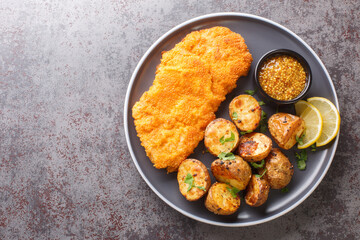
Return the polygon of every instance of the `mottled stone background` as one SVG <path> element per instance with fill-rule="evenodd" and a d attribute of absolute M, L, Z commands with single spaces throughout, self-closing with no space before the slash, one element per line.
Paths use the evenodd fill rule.
<path fill-rule="evenodd" d="M 46 0 L 42 1 L 2 0 L 0 6 L 0 239 L 82 239 L 86 238 L 157 239 L 360 239 L 360 153 L 359 149 L 360 135 L 360 82 L 360 0 L 346 1 L 319 0 L 295 1 L 284 0 L 270 1 L 249 0 L 245 1 L 149 1 L 96 1 Z M 230 228 L 216 227 L 197 222 L 182 215 L 165 204 L 151 191 L 138 173 L 127 149 L 123 126 L 123 103 L 131 74 L 140 58 L 152 43 L 177 24 L 196 16 L 222 11 L 246 12 L 269 18 L 289 28 L 305 40 L 321 58 L 333 79 L 340 102 L 342 121 L 342 128 L 338 150 L 329 172 L 314 193 L 298 207 L 286 215 L 265 224 L 243 228 Z"/>

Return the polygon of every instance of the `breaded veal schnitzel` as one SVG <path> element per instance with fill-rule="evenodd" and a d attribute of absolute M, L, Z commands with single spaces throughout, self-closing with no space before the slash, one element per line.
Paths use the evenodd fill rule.
<path fill-rule="evenodd" d="M 215 114 L 220 104 L 225 98 L 226 94 L 233 90 L 239 77 L 247 75 L 252 61 L 252 57 L 242 37 L 238 34 L 225 27 L 214 27 L 212 28 L 192 32 L 172 49 L 162 54 L 161 62 L 157 68 L 155 79 L 149 90 L 143 94 L 139 101 L 132 107 L 132 114 L 135 122 L 136 130 L 147 155 L 156 168 L 167 168 L 168 172 L 176 171 L 182 161 L 190 155 L 204 136 L 204 131 L 207 125 L 215 118 Z"/>

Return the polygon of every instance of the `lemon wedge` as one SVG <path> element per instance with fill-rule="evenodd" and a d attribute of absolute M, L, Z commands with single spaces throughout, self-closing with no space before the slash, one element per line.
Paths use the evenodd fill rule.
<path fill-rule="evenodd" d="M 296 114 L 297 115 L 305 121 L 305 129 L 304 133 L 305 135 L 303 139 L 301 145 L 299 142 L 298 147 L 300 149 L 304 149 L 309 147 L 313 144 L 320 138 L 322 131 L 323 122 L 321 114 L 319 110 L 314 106 L 308 102 L 304 101 L 305 100 L 300 100 L 295 104 L 295 108 Z"/>
<path fill-rule="evenodd" d="M 308 102 L 314 106 L 320 111 L 323 121 L 323 127 L 322 132 L 320 137 L 316 142 L 316 146 L 323 146 L 327 144 L 336 137 L 339 131 L 340 127 L 340 115 L 335 105 L 329 100 L 325 98 L 321 97 L 312 97 L 307 100 Z"/>

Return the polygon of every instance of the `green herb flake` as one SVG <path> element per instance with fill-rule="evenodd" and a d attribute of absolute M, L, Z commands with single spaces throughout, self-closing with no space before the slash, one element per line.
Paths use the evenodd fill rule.
<path fill-rule="evenodd" d="M 192 175 L 193 174 L 188 173 L 186 177 L 184 182 L 188 184 L 189 185 L 187 191 L 187 192 L 191 190 L 194 185 L 194 179 Z"/>
<path fill-rule="evenodd" d="M 253 132 L 253 130 L 247 130 L 249 131 L 240 132 L 241 135 L 243 135 Z"/>
<path fill-rule="evenodd" d="M 244 92 L 249 95 L 251 95 L 251 96 L 255 94 L 255 90 L 245 90 Z"/>
<path fill-rule="evenodd" d="M 297 161 L 297 166 L 299 169 L 300 170 L 305 170 L 306 168 L 306 162 L 303 160 L 299 160 L 301 161 Z"/>
<path fill-rule="evenodd" d="M 232 115 L 233 120 L 237 120 L 238 119 L 238 115 L 237 112 L 233 112 Z"/>
<path fill-rule="evenodd" d="M 263 110 L 261 113 L 261 117 L 259 127 L 260 125 L 260 131 L 261 133 L 265 133 L 267 128 L 267 115 Z"/>
<path fill-rule="evenodd" d="M 267 171 L 266 167 L 265 169 L 261 175 L 257 174 L 255 174 L 255 177 L 260 178 L 262 178 L 265 174 Z"/>
<path fill-rule="evenodd" d="M 201 186 L 194 186 L 197 188 L 201 190 L 206 191 L 205 187 Z"/>
<path fill-rule="evenodd" d="M 231 187 L 226 187 L 227 189 L 231 194 L 233 198 L 236 198 L 238 195 L 237 194 L 240 190 L 235 187 L 229 188 Z"/>
<path fill-rule="evenodd" d="M 255 169 L 262 168 L 264 166 L 265 162 L 264 158 L 260 163 L 254 163 L 256 162 L 252 163 L 253 162 L 250 163 L 252 167 L 257 168 Z"/>
<path fill-rule="evenodd" d="M 316 143 L 315 143 L 311 145 L 311 151 L 314 152 L 316 151 Z"/>
<path fill-rule="evenodd" d="M 303 140 L 305 136 L 305 133 L 303 134 L 299 137 L 296 135 L 296 141 L 299 143 L 297 144 L 303 145 Z"/>
<path fill-rule="evenodd" d="M 187 192 L 191 190 L 194 186 L 195 187 L 201 190 L 206 191 L 206 189 L 202 186 L 195 186 L 194 181 L 193 175 L 189 173 L 186 176 L 185 181 L 183 181 L 189 185 L 187 191 Z"/>
<path fill-rule="evenodd" d="M 260 106 L 265 105 L 265 102 L 261 101 L 258 102 Z"/>
<path fill-rule="evenodd" d="M 289 192 L 289 189 L 286 187 L 285 187 L 281 189 L 281 192 L 285 193 Z"/>
<path fill-rule="evenodd" d="M 233 160 L 235 159 L 235 155 L 234 154 L 230 152 L 231 153 L 221 152 L 218 156 L 219 159 L 222 160 Z"/>
<path fill-rule="evenodd" d="M 261 120 L 266 120 L 267 116 L 266 112 L 262 111 L 261 116 Z"/>
<path fill-rule="evenodd" d="M 225 136 L 222 136 L 219 140 L 222 145 L 223 145 L 227 142 L 231 142 L 235 140 L 235 135 L 232 131 L 231 133 L 231 136 L 229 138 L 225 138 Z"/>
<path fill-rule="evenodd" d="M 299 153 L 295 152 L 295 156 L 297 161 L 297 166 L 299 169 L 300 170 L 304 170 L 306 169 L 307 153 L 305 149 L 304 149 Z"/>

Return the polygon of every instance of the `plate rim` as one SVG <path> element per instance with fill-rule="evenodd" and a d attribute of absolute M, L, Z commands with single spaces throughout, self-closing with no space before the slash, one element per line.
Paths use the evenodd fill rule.
<path fill-rule="evenodd" d="M 242 227 L 251 226 L 263 223 L 268 222 L 286 214 L 294 209 L 307 199 L 315 190 L 322 181 L 328 171 L 336 152 L 338 144 L 340 132 L 340 128 L 338 134 L 333 143 L 333 151 L 331 152 L 329 161 L 324 170 L 318 179 L 306 194 L 305 194 L 290 207 L 272 216 L 263 219 L 250 222 L 240 223 L 224 223 L 205 219 L 194 215 L 178 207 L 169 201 L 160 193 L 157 190 L 145 176 L 138 163 L 131 145 L 128 128 L 128 113 L 130 96 L 136 76 L 147 58 L 157 45 L 171 34 L 184 27 L 200 20 L 217 17 L 245 17 L 250 19 L 259 20 L 272 25 L 281 29 L 289 34 L 302 43 L 311 53 L 319 63 L 329 81 L 332 92 L 333 91 L 335 99 L 335 104 L 340 113 L 340 111 L 338 99 L 333 82 L 325 66 L 321 60 L 311 47 L 301 38 L 289 29 L 269 19 L 252 14 L 247 13 L 229 12 L 219 12 L 217 13 L 206 14 L 188 20 L 179 24 L 168 31 L 155 41 L 144 54 L 138 63 L 132 74 L 126 93 L 124 105 L 124 125 L 126 141 L 131 157 L 138 171 L 143 179 L 155 194 L 168 205 L 182 214 L 197 221 L 213 225 L 227 227 Z"/>

